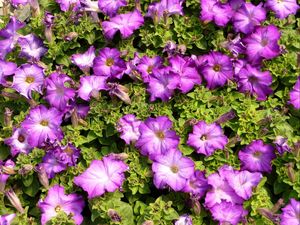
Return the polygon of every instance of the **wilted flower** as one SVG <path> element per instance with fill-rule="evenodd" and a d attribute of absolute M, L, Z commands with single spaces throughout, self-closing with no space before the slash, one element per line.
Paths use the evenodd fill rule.
<path fill-rule="evenodd" d="M 81 224 L 83 220 L 83 216 L 81 214 L 85 204 L 83 198 L 80 196 L 76 194 L 72 194 L 66 195 L 64 189 L 64 187 L 59 185 L 55 185 L 49 189 L 47 196 L 44 200 L 39 200 L 38 205 L 42 213 L 41 220 L 41 224 L 44 225 L 50 220 L 54 217 L 60 212 L 63 212 L 71 216 L 71 217 L 77 225 Z"/>
<path fill-rule="evenodd" d="M 300 109 L 300 76 L 299 76 L 293 88 L 290 92 L 290 100 L 289 102 L 293 105 L 295 109 Z"/>
<path fill-rule="evenodd" d="M 204 172 L 197 170 L 196 170 L 193 175 L 189 178 L 187 183 L 183 190 L 184 192 L 188 192 L 192 194 L 195 197 L 200 198 L 205 195 L 206 191 L 209 189 L 210 185 L 208 185 L 207 180 L 205 177 Z"/>
<path fill-rule="evenodd" d="M 139 128 L 140 136 L 136 143 L 136 147 L 140 149 L 141 154 L 148 156 L 152 159 L 157 155 L 165 154 L 169 149 L 173 148 L 177 148 L 179 141 L 179 136 L 177 136 L 175 131 L 171 130 L 172 126 L 172 123 L 167 116 L 160 116 L 156 118 L 149 118 L 140 124 Z"/>
<path fill-rule="evenodd" d="M 274 153 L 274 149 L 272 145 L 266 144 L 264 144 L 262 140 L 254 140 L 242 150 L 240 150 L 238 155 L 241 162 L 241 167 L 243 170 L 247 170 L 253 172 L 265 172 L 270 173 L 272 170 L 271 162 L 276 156 Z"/>
<path fill-rule="evenodd" d="M 16 194 L 13 189 L 10 189 L 6 191 L 5 194 L 8 199 L 13 206 L 14 206 L 16 210 L 20 212 L 21 214 L 24 213 L 24 209 L 21 204 L 20 200 Z"/>
<path fill-rule="evenodd" d="M 79 9 L 80 5 L 80 0 L 56 0 L 56 2 L 60 5 L 60 9 L 65 12 L 70 10 L 77 11 Z"/>
<path fill-rule="evenodd" d="M 4 162 L 0 160 L 0 192 L 4 192 L 6 183 L 10 175 L 5 173 L 4 172 L 2 168 L 4 166 L 8 168 L 14 169 L 13 168 L 15 167 L 15 163 L 11 160 L 9 159 Z"/>
<path fill-rule="evenodd" d="M 80 157 L 80 149 L 76 148 L 73 144 L 69 143 L 67 145 L 63 146 L 61 146 L 59 151 L 58 152 L 54 152 L 54 154 L 58 154 L 61 163 L 62 162 L 68 166 L 75 166 L 79 157 Z"/>
<path fill-rule="evenodd" d="M 279 0 L 281 1 L 275 0 L 267 0 L 265 6 L 275 12 L 276 17 L 282 19 L 286 18 L 287 17 L 292 14 L 296 14 L 299 8 L 299 5 L 298 5 L 296 0 Z"/>
<path fill-rule="evenodd" d="M 135 30 L 142 26 L 144 23 L 144 19 L 141 13 L 137 10 L 135 10 L 135 11 L 123 14 L 120 14 L 110 19 L 110 21 L 106 21 L 102 22 L 102 27 L 104 32 L 104 36 L 109 39 L 112 39 L 117 31 L 120 31 L 122 38 L 127 38 L 131 36 Z"/>
<path fill-rule="evenodd" d="M 92 66 L 93 68 L 93 62 L 95 58 L 95 50 L 94 46 L 91 46 L 87 51 L 81 54 L 74 54 L 71 56 L 71 60 L 73 64 L 77 65 L 83 72 L 89 72 L 89 70 Z"/>
<path fill-rule="evenodd" d="M 98 6 L 101 11 L 105 14 L 111 17 L 115 16 L 117 13 L 119 8 L 127 5 L 127 0 L 113 0 L 115 1 L 107 0 L 102 0 L 98 1 Z"/>
<path fill-rule="evenodd" d="M 48 109 L 43 105 L 39 105 L 30 110 L 29 114 L 21 124 L 21 127 L 26 130 L 28 135 L 27 138 L 29 144 L 33 147 L 38 147 L 42 146 L 45 141 L 48 140 L 52 141 L 59 140 L 63 139 L 63 134 L 60 126 L 62 122 L 62 114 L 56 108 L 52 108 Z"/>
<path fill-rule="evenodd" d="M 10 225 L 11 223 L 14 219 L 16 215 L 15 213 L 11 214 L 0 215 L 0 224 L 3 225 Z"/>
<path fill-rule="evenodd" d="M 221 126 L 215 123 L 209 124 L 208 124 L 204 121 L 199 121 L 193 128 L 193 132 L 189 134 L 188 141 L 187 139 L 187 144 L 195 148 L 197 152 L 198 153 L 205 154 L 203 155 L 209 156 L 213 154 L 215 150 L 220 149 L 224 149 L 224 148 L 228 141 L 228 139 L 223 133 Z"/>
<path fill-rule="evenodd" d="M 274 143 L 279 154 L 281 155 L 285 152 L 289 152 L 291 149 L 287 142 L 288 139 L 281 136 L 276 136 L 275 141 L 272 143 Z"/>
<path fill-rule="evenodd" d="M 8 62 L 0 59 L 0 85 L 6 85 L 6 77 L 14 74 L 17 68 L 17 65 L 16 64 L 12 62 Z"/>
<path fill-rule="evenodd" d="M 137 119 L 135 115 L 131 114 L 128 114 L 119 119 L 117 126 L 117 130 L 121 133 L 120 137 L 124 140 L 126 144 L 130 144 L 132 141 L 133 143 L 137 141 L 140 135 L 139 128 L 141 121 Z"/>
<path fill-rule="evenodd" d="M 299 225 L 300 207 L 300 201 L 298 201 L 293 198 L 291 198 L 290 201 L 291 202 L 282 209 L 282 213 L 280 217 L 281 221 L 280 220 L 280 225 Z"/>
<path fill-rule="evenodd" d="M 185 215 L 181 215 L 178 220 L 175 221 L 174 225 L 193 225 L 192 220 L 192 218 L 187 214 L 183 214 Z"/>
<path fill-rule="evenodd" d="M 108 86 L 109 94 L 112 97 L 116 96 L 123 101 L 128 104 L 131 104 L 131 100 L 129 96 L 129 90 L 126 86 L 118 84 L 119 83 L 108 83 L 107 86 Z"/>
<path fill-rule="evenodd" d="M 150 79 L 149 75 L 150 76 L 153 72 L 153 68 L 154 69 L 162 67 L 163 60 L 160 56 L 156 56 L 152 58 L 151 58 L 147 56 L 143 56 L 139 61 L 137 67 L 136 67 L 139 72 L 141 73 L 141 77 L 142 77 L 144 83 L 148 83 Z"/>
<path fill-rule="evenodd" d="M 169 186 L 175 191 L 181 191 L 185 187 L 188 180 L 194 173 L 194 161 L 186 157 L 182 156 L 182 153 L 178 150 L 174 148 L 170 148 L 164 155 L 157 154 L 153 162 L 152 166 L 152 170 L 154 174 L 153 181 L 155 186 L 160 189 Z"/>
<path fill-rule="evenodd" d="M 47 51 L 47 50 L 44 46 L 42 40 L 35 35 L 33 34 L 28 34 L 28 35 L 20 37 L 19 36 L 18 43 L 21 48 L 20 57 L 24 57 L 28 59 L 31 59 L 40 60 L 40 59 Z"/>
<path fill-rule="evenodd" d="M 42 87 L 44 82 L 44 78 L 45 74 L 44 73 L 44 69 L 35 64 L 24 64 L 18 68 L 15 72 L 15 74 L 13 78 L 13 82 L 12 87 L 22 95 L 29 99 L 32 99 L 31 95 L 32 91 L 36 91 L 42 94 Z"/>
<path fill-rule="evenodd" d="M 106 79 L 106 77 L 102 76 L 96 76 L 92 75 L 94 76 L 84 76 L 80 77 L 80 87 L 78 91 L 78 96 L 84 100 L 89 101 L 91 97 L 98 98 L 99 96 L 99 91 L 102 90 L 107 90 Z"/>
<path fill-rule="evenodd" d="M 6 145 L 10 146 L 11 155 L 14 157 L 15 156 L 20 153 L 27 154 L 31 151 L 32 148 L 33 147 L 28 144 L 27 137 L 28 136 L 25 130 L 21 128 L 16 128 L 18 129 L 14 129 L 13 135 L 9 138 L 8 138 L 4 141 Z"/>

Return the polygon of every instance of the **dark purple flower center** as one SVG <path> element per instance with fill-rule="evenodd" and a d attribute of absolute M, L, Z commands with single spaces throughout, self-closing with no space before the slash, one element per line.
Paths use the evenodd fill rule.
<path fill-rule="evenodd" d="M 215 72 L 219 72 L 221 69 L 221 65 L 217 64 L 213 66 L 213 69 Z"/>
<path fill-rule="evenodd" d="M 63 151 L 66 153 L 70 156 L 74 153 L 73 148 L 72 150 L 69 146 Z"/>
<path fill-rule="evenodd" d="M 157 137 L 162 140 L 163 139 L 165 138 L 165 135 L 163 131 L 157 131 L 156 134 Z"/>
<path fill-rule="evenodd" d="M 147 71 L 149 74 L 153 72 L 152 71 L 154 67 L 155 66 L 152 65 L 148 66 Z"/>
<path fill-rule="evenodd" d="M 19 135 L 18 140 L 19 142 L 23 143 L 25 141 L 25 137 L 23 135 Z"/>
<path fill-rule="evenodd" d="M 29 84 L 34 82 L 35 80 L 34 76 L 27 76 L 25 80 L 26 83 L 30 83 Z"/>
<path fill-rule="evenodd" d="M 259 157 L 263 154 L 261 152 L 257 151 L 256 150 L 253 154 L 254 157 L 257 158 L 261 158 Z"/>
<path fill-rule="evenodd" d="M 61 206 L 59 205 L 55 207 L 55 212 L 57 212 L 61 211 Z"/>
<path fill-rule="evenodd" d="M 258 80 L 258 78 L 252 75 L 250 75 L 248 79 L 249 82 L 252 83 L 256 83 Z"/>
<path fill-rule="evenodd" d="M 261 44 L 264 48 L 268 43 L 268 39 L 264 38 L 263 40 L 262 38 Z"/>
<path fill-rule="evenodd" d="M 178 166 L 174 165 L 172 166 L 171 167 L 171 171 L 174 173 L 178 173 L 179 169 Z"/>
<path fill-rule="evenodd" d="M 47 120 L 43 120 L 39 123 L 43 126 L 48 126 L 49 122 Z"/>
<path fill-rule="evenodd" d="M 110 66 L 109 67 L 113 65 L 114 64 L 114 60 L 112 58 L 108 58 L 106 61 L 106 66 Z"/>
<path fill-rule="evenodd" d="M 207 140 L 207 136 L 205 135 L 203 135 L 199 138 L 203 141 L 206 141 Z"/>

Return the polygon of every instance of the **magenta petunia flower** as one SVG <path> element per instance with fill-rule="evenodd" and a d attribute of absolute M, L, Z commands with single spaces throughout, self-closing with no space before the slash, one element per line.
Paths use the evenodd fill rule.
<path fill-rule="evenodd" d="M 6 55 L 12 51 L 15 46 L 15 42 L 14 42 L 13 38 L 9 38 L 1 40 L 0 41 L 0 59 L 5 59 Z"/>
<path fill-rule="evenodd" d="M 52 108 L 48 109 L 43 105 L 39 105 L 31 109 L 25 120 L 21 123 L 21 127 L 27 131 L 27 138 L 28 142 L 31 146 L 36 147 L 42 146 L 45 141 L 48 140 L 52 141 L 59 140 L 63 139 L 63 133 L 60 127 L 62 120 L 62 114 L 56 108 Z"/>
<path fill-rule="evenodd" d="M 117 130 L 121 133 L 120 137 L 124 140 L 126 144 L 134 143 L 138 140 L 140 136 L 139 127 L 141 123 L 141 121 L 137 119 L 135 115 L 131 114 L 128 114 L 119 119 L 117 126 Z"/>
<path fill-rule="evenodd" d="M 140 136 L 136 143 L 136 147 L 140 149 L 142 155 L 149 156 L 151 160 L 157 155 L 165 154 L 169 149 L 173 148 L 177 148 L 179 141 L 179 136 L 177 136 L 175 131 L 171 130 L 172 126 L 172 123 L 167 116 L 160 116 L 156 118 L 149 118 L 140 124 L 139 128 Z"/>
<path fill-rule="evenodd" d="M 6 77 L 14 74 L 17 68 L 17 65 L 16 64 L 12 62 L 8 62 L 0 59 L 0 85 L 6 85 Z"/>
<path fill-rule="evenodd" d="M 80 0 L 56 0 L 56 2 L 60 5 L 60 9 L 65 12 L 70 10 L 77 11 L 80 7 Z"/>
<path fill-rule="evenodd" d="M 69 143 L 66 144 L 68 145 L 62 146 L 61 146 L 59 151 L 58 152 L 59 157 L 61 162 L 62 162 L 68 166 L 76 166 L 77 161 L 80 156 L 80 149 L 75 147 L 73 144 Z"/>
<path fill-rule="evenodd" d="M 21 48 L 20 57 L 24 57 L 28 59 L 31 59 L 40 60 L 40 59 L 47 51 L 47 50 L 44 46 L 42 40 L 35 35 L 33 34 L 29 34 L 25 36 L 23 36 L 18 38 L 18 44 L 19 44 Z"/>
<path fill-rule="evenodd" d="M 228 139 L 223 133 L 221 126 L 215 123 L 209 124 L 208 124 L 204 121 L 200 121 L 195 125 L 193 127 L 193 132 L 189 134 L 188 141 L 187 139 L 187 144 L 191 146 L 199 153 L 209 156 L 213 154 L 215 150 L 219 149 L 223 150 L 228 141 Z"/>
<path fill-rule="evenodd" d="M 94 59 L 94 63 L 93 68 L 95 75 L 104 76 L 110 78 L 116 78 L 120 79 L 123 75 L 126 69 L 126 65 L 124 60 L 120 58 L 120 53 L 117 49 L 113 48 L 106 48 L 108 47 L 104 48 L 99 51 L 99 55 Z"/>
<path fill-rule="evenodd" d="M 283 155 L 284 152 L 290 152 L 291 150 L 290 145 L 289 147 L 287 140 L 289 139 L 282 137 L 284 136 L 276 136 L 276 137 L 273 143 L 275 144 L 276 149 L 280 155 Z"/>
<path fill-rule="evenodd" d="M 240 54 L 244 54 L 246 49 L 245 45 L 244 45 L 240 36 L 240 34 L 238 34 L 232 39 L 230 39 L 224 42 L 223 41 L 223 46 L 226 48 L 232 53 L 234 57 L 238 57 Z M 235 67 L 234 68 L 235 70 Z"/>
<path fill-rule="evenodd" d="M 299 76 L 293 88 L 290 92 L 290 98 L 289 103 L 292 104 L 295 109 L 300 109 L 300 76 Z"/>
<path fill-rule="evenodd" d="M 101 11 L 106 15 L 110 16 L 111 17 L 115 16 L 117 13 L 119 8 L 127 5 L 127 0 L 99 0 L 98 2 L 98 6 Z"/>
<path fill-rule="evenodd" d="M 196 84 L 201 84 L 202 80 L 202 79 L 195 66 L 195 64 L 193 60 L 189 58 L 184 58 L 178 55 L 169 58 L 170 67 L 170 71 L 177 75 L 179 79 L 179 84 L 177 80 L 178 85 L 178 89 L 182 91 L 182 93 L 186 93 L 192 89 Z"/>
<path fill-rule="evenodd" d="M 270 173 L 272 170 L 271 161 L 276 157 L 273 146 L 268 144 L 264 144 L 262 140 L 254 140 L 242 150 L 240 150 L 238 155 L 241 162 L 241 169 L 246 170 L 253 172 L 263 172 Z"/>
<path fill-rule="evenodd" d="M 91 12 L 91 14 L 92 16 L 95 11 L 96 13 L 100 12 L 100 10 L 98 6 L 98 1 L 90 0 L 79 0 L 81 4 L 81 10 L 89 12 Z"/>
<path fill-rule="evenodd" d="M 58 146 L 57 146 L 46 153 L 42 160 L 42 163 L 39 165 L 43 167 L 47 175 L 48 179 L 51 179 L 55 177 L 55 174 L 59 173 L 67 169 L 67 165 L 61 162 L 59 156 L 58 151 L 60 151 L 60 147 Z M 56 149 L 57 147 L 57 151 Z"/>
<path fill-rule="evenodd" d="M 204 172 L 197 170 L 196 170 L 193 175 L 189 178 L 183 190 L 185 192 L 187 192 L 198 198 L 200 198 L 205 195 L 206 191 L 210 188 L 210 185 L 208 185 L 207 180 L 204 174 Z"/>
<path fill-rule="evenodd" d="M 4 166 L 8 168 L 9 169 L 13 169 L 15 167 L 15 163 L 11 160 L 9 159 L 5 161 L 5 162 L 1 160 L 0 161 L 0 192 L 4 192 L 6 183 L 10 175 L 5 173 L 4 172 L 2 168 L 1 167 Z"/>
<path fill-rule="evenodd" d="M 175 222 L 174 225 L 193 225 L 192 218 L 187 214 L 183 214 L 185 215 L 181 215 Z"/>
<path fill-rule="evenodd" d="M 12 214 L 10 214 L 0 215 L 0 224 L 3 225 L 10 225 L 16 216 L 16 214 L 14 213 Z"/>
<path fill-rule="evenodd" d="M 5 139 L 4 143 L 9 146 L 10 146 L 10 150 L 11 154 L 13 157 L 20 153 L 27 154 L 31 151 L 32 147 L 28 144 L 27 138 L 27 134 L 25 130 L 21 128 L 16 128 L 18 129 L 14 129 L 13 135 L 9 138 Z"/>
<path fill-rule="evenodd" d="M 64 187 L 56 184 L 48 190 L 47 197 L 43 200 L 39 200 L 38 205 L 42 213 L 41 220 L 41 224 L 44 225 L 54 217 L 60 212 L 63 212 L 70 216 L 74 221 L 77 225 L 81 224 L 83 220 L 83 216 L 81 214 L 85 204 L 83 198 L 80 196 L 76 194 L 72 194 L 66 195 L 65 192 Z"/>
<path fill-rule="evenodd" d="M 230 0 L 228 1 L 233 11 L 236 12 L 244 3 L 245 5 L 245 0 Z"/>
<path fill-rule="evenodd" d="M 153 73 L 153 69 L 158 69 L 162 67 L 163 65 L 163 60 L 160 56 L 156 56 L 152 58 L 151 58 L 147 56 L 143 56 L 139 61 L 136 68 L 137 68 L 138 72 L 140 72 L 144 83 L 148 83 L 150 79 L 150 75 Z"/>
<path fill-rule="evenodd" d="M 233 66 L 231 61 L 229 57 L 219 52 L 215 52 L 213 51 L 208 54 L 205 58 L 206 62 L 203 66 L 202 69 L 202 73 L 204 77 L 207 82 L 207 88 L 212 89 L 216 88 L 217 87 L 224 86 L 227 81 L 233 78 Z"/>
<path fill-rule="evenodd" d="M 71 56 L 71 60 L 73 64 L 77 65 L 83 72 L 89 72 L 89 70 L 92 66 L 93 68 L 93 62 L 95 58 L 95 50 L 94 46 L 90 46 L 88 50 L 85 52 L 81 54 L 74 54 Z"/>
<path fill-rule="evenodd" d="M 32 91 L 36 91 L 41 94 L 42 94 L 42 89 L 44 81 L 44 69 L 35 64 L 22 64 L 15 72 L 15 74 L 13 78 L 13 82 L 12 87 L 22 95 L 29 99 L 32 99 L 31 95 Z"/>
<path fill-rule="evenodd" d="M 67 86 L 68 84 L 72 84 L 72 82 L 73 82 L 71 78 L 64 74 L 55 73 L 50 74 L 45 80 L 46 92 L 45 99 L 48 101 L 51 106 L 56 108 L 61 111 L 63 111 L 69 103 L 70 100 L 74 100 L 75 94 L 75 90 Z"/>
<path fill-rule="evenodd" d="M 269 26 L 255 28 L 255 31 L 245 38 L 244 37 L 244 42 L 246 46 L 246 52 L 248 59 L 250 62 L 255 64 L 260 63 L 262 59 L 271 59 L 279 55 L 280 53 L 280 48 L 278 44 L 278 42 L 280 38 L 280 33 L 277 27 L 273 25 L 267 25 Z"/>
<path fill-rule="evenodd" d="M 299 5 L 298 5 L 296 0 L 279 0 L 281 1 L 275 0 L 267 0 L 265 6 L 269 9 L 275 12 L 276 17 L 282 19 L 283 19 L 287 17 L 292 14 L 296 14 L 299 9 Z"/>
<path fill-rule="evenodd" d="M 164 188 L 168 186 L 172 188 L 175 191 L 182 191 L 189 179 L 194 173 L 194 164 L 193 160 L 189 159 L 188 157 L 184 157 L 180 151 L 174 148 L 169 148 L 167 152 L 163 155 L 157 154 L 152 164 L 153 178 L 154 185 L 159 189 Z"/>
<path fill-rule="evenodd" d="M 300 201 L 298 201 L 293 198 L 291 198 L 290 201 L 290 203 L 283 208 L 282 209 L 282 213 L 280 216 L 280 225 L 298 225 L 300 224 L 299 220 L 300 212 Z"/>
<path fill-rule="evenodd" d="M 10 2 L 14 7 L 18 7 L 20 5 L 25 5 L 30 3 L 30 0 L 10 0 Z"/>
<path fill-rule="evenodd" d="M 120 31 L 122 38 L 127 38 L 131 36 L 135 30 L 136 30 L 141 27 L 144 23 L 144 19 L 142 15 L 138 10 L 133 10 L 135 11 L 123 14 L 120 14 L 110 19 L 110 21 L 106 21 L 102 22 L 102 27 L 104 32 L 104 36 L 109 39 L 112 39 L 117 31 Z"/>
<path fill-rule="evenodd" d="M 129 168 L 123 161 L 114 159 L 113 157 L 105 157 L 101 160 L 93 160 L 87 170 L 80 175 L 74 178 L 74 183 L 79 186 L 88 193 L 88 198 L 90 199 L 99 196 L 103 195 L 106 191 L 109 192 L 113 192 L 121 187 L 124 180 L 125 180 L 125 176 L 124 172 L 128 170 Z"/>
<path fill-rule="evenodd" d="M 102 76 L 96 76 L 92 75 L 94 76 L 84 76 L 80 77 L 80 87 L 78 91 L 78 96 L 84 100 L 89 101 L 91 97 L 91 96 L 97 98 L 98 98 L 100 89 L 101 90 L 107 90 L 106 79 L 106 77 Z"/>
<path fill-rule="evenodd" d="M 212 217 L 216 220 L 220 222 L 219 224 L 226 224 L 237 225 L 248 213 L 248 211 L 243 209 L 243 206 L 241 205 L 237 205 L 230 202 L 223 201 L 220 203 L 216 204 L 211 208 L 210 209 L 211 214 L 212 212 Z"/>
<path fill-rule="evenodd" d="M 236 77 L 238 85 L 238 90 L 241 92 L 245 93 L 249 93 L 256 96 L 257 100 L 261 101 L 266 100 L 268 95 L 272 94 L 272 88 L 270 87 L 272 83 L 272 76 L 269 71 L 265 71 L 261 72 L 258 68 L 250 65 L 251 64 L 246 64 L 245 66 L 241 68 L 239 72 L 236 75 Z"/>
<path fill-rule="evenodd" d="M 233 25 L 236 32 L 241 32 L 245 34 L 248 34 L 253 32 L 255 28 L 255 26 L 259 26 L 266 18 L 266 10 L 263 8 L 262 3 L 256 6 L 251 3 L 246 2 L 235 12 L 232 19 L 233 21 Z"/>
<path fill-rule="evenodd" d="M 19 34 L 17 32 L 18 30 L 23 28 L 24 26 L 25 28 L 25 23 L 22 22 L 17 19 L 16 17 L 12 16 L 9 21 L 7 25 L 2 29 L 0 31 L 0 37 L 5 38 L 13 38 L 15 42 L 16 42 L 19 36 Z"/>
<path fill-rule="evenodd" d="M 174 73 L 170 73 L 169 68 L 165 67 L 166 68 L 153 69 L 153 73 L 150 76 L 150 78 L 148 84 L 147 90 L 150 95 L 150 101 L 154 101 L 159 98 L 163 101 L 167 101 L 170 100 L 174 92 L 174 91 L 177 87 L 179 82 L 179 78 Z"/>
<path fill-rule="evenodd" d="M 220 26 L 224 26 L 230 21 L 233 14 L 233 12 L 229 4 L 227 3 L 222 3 L 221 1 L 215 0 L 202 0 L 200 1 L 201 7 L 201 14 L 200 19 L 205 23 L 213 21 L 216 25 Z"/>

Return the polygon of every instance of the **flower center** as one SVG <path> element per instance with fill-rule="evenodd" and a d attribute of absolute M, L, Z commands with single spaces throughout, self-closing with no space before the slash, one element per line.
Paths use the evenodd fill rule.
<path fill-rule="evenodd" d="M 257 158 L 261 158 L 259 157 L 263 154 L 261 152 L 257 151 L 256 150 L 253 154 L 254 157 Z"/>
<path fill-rule="evenodd" d="M 155 66 L 151 65 L 149 67 L 148 65 L 147 71 L 148 73 L 152 73 L 153 67 Z"/>
<path fill-rule="evenodd" d="M 248 79 L 248 80 L 250 83 L 254 83 L 257 82 L 258 79 L 256 79 L 258 78 L 252 75 L 250 75 Z"/>
<path fill-rule="evenodd" d="M 64 88 L 62 87 L 57 87 L 56 92 L 57 94 L 63 96 L 64 94 Z"/>
<path fill-rule="evenodd" d="M 49 122 L 47 120 L 43 120 L 39 123 L 43 126 L 48 126 Z"/>
<path fill-rule="evenodd" d="M 114 64 L 114 60 L 112 58 L 108 58 L 106 61 L 106 66 L 110 66 L 109 67 L 113 65 Z"/>
<path fill-rule="evenodd" d="M 157 137 L 162 140 L 163 139 L 165 138 L 165 135 L 163 131 L 157 131 L 156 134 Z"/>
<path fill-rule="evenodd" d="M 73 148 L 72 150 L 69 146 L 63 151 L 65 152 L 69 155 L 72 155 L 74 151 L 73 152 Z"/>
<path fill-rule="evenodd" d="M 23 135 L 19 135 L 18 140 L 19 142 L 23 143 L 25 141 L 25 137 Z"/>
<path fill-rule="evenodd" d="M 174 173 L 178 173 L 179 169 L 176 165 L 172 165 L 174 166 L 171 166 L 171 171 Z"/>
<path fill-rule="evenodd" d="M 207 136 L 205 135 L 203 135 L 199 138 L 203 141 L 206 141 L 207 140 Z"/>
<path fill-rule="evenodd" d="M 30 84 L 34 82 L 35 80 L 34 76 L 29 75 L 31 76 L 27 76 L 25 80 L 25 82 Z"/>
<path fill-rule="evenodd" d="M 213 69 L 215 72 L 219 72 L 221 69 L 221 65 L 217 64 L 213 66 Z"/>
<path fill-rule="evenodd" d="M 268 40 L 267 39 L 262 39 L 261 44 L 264 48 L 268 43 Z"/>
<path fill-rule="evenodd" d="M 61 206 L 59 205 L 55 207 L 55 212 L 57 212 L 61 211 Z"/>

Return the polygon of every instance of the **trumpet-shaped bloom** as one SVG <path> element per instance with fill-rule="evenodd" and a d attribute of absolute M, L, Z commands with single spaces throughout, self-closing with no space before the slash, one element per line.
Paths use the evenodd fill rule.
<path fill-rule="evenodd" d="M 205 177 L 204 172 L 197 170 L 196 170 L 193 175 L 189 178 L 187 183 L 183 190 L 184 192 L 188 192 L 192 194 L 194 196 L 200 198 L 205 195 L 206 191 L 210 188 L 210 185 L 208 185 L 207 180 Z"/>
<path fill-rule="evenodd" d="M 50 220 L 54 217 L 56 217 L 59 212 L 63 212 L 70 216 L 74 221 L 76 225 L 77 225 L 81 224 L 83 220 L 83 216 L 81 214 L 85 204 L 83 198 L 80 196 L 76 194 L 72 194 L 66 195 L 64 189 L 64 187 L 59 185 L 55 185 L 49 189 L 47 195 L 45 199 L 38 202 L 38 206 L 40 209 L 42 213 L 41 222 L 42 225 L 44 225 Z"/>
<path fill-rule="evenodd" d="M 18 43 L 21 48 L 20 57 L 24 57 L 28 59 L 31 59 L 40 60 L 40 59 L 47 51 L 47 50 L 44 46 L 42 40 L 35 35 L 33 34 L 28 34 L 28 35 L 20 37 L 19 36 Z"/>
<path fill-rule="evenodd" d="M 10 148 L 11 154 L 13 157 L 20 153 L 28 154 L 32 148 L 28 143 L 27 139 L 27 135 L 28 136 L 25 130 L 21 128 L 18 128 L 14 130 L 13 135 L 9 138 L 5 140 L 5 144 L 6 144 L 11 147 Z"/>
<path fill-rule="evenodd" d="M 292 14 L 296 14 L 299 9 L 299 5 L 298 5 L 296 0 L 279 0 L 281 1 L 275 0 L 267 0 L 266 3 L 266 7 L 271 10 L 274 11 L 277 18 L 283 19 L 287 17 Z"/>
<path fill-rule="evenodd" d="M 11 214 L 0 215 L 0 225 L 10 225 L 11 223 L 14 219 L 16 215 L 15 213 Z"/>
<path fill-rule="evenodd" d="M 100 76 L 82 76 L 80 79 L 80 87 L 78 91 L 78 96 L 84 100 L 89 101 L 91 97 L 96 97 L 96 99 L 99 95 L 99 91 L 102 90 L 107 90 L 106 79 L 106 77 Z"/>
<path fill-rule="evenodd" d="M 98 6 L 101 11 L 105 14 L 111 17 L 115 16 L 117 13 L 119 8 L 127 5 L 127 0 L 99 0 L 98 2 Z"/>
<path fill-rule="evenodd" d="M 3 172 L 3 169 L 1 167 L 4 166 L 8 168 L 9 169 L 13 169 L 15 167 L 15 163 L 11 160 L 10 159 L 3 162 L 1 159 L 0 162 L 0 192 L 4 192 L 6 183 L 10 175 Z"/>
<path fill-rule="evenodd" d="M 105 157 L 101 160 L 93 160 L 87 170 L 80 175 L 74 178 L 74 183 L 79 186 L 88 193 L 88 198 L 90 199 L 99 196 L 103 195 L 106 191 L 109 192 L 113 192 L 122 186 L 123 181 L 125 180 L 125 176 L 124 172 L 128 170 L 129 168 L 123 161 L 117 160 L 112 157 Z"/>
<path fill-rule="evenodd" d="M 156 2 L 149 5 L 147 14 L 145 15 L 152 18 L 154 20 L 160 20 L 164 15 L 164 14 L 168 15 L 172 15 L 176 14 L 183 15 L 183 10 L 182 3 L 185 1 L 181 0 L 161 0 L 160 2 Z"/>
<path fill-rule="evenodd" d="M 147 56 L 143 56 L 139 61 L 137 67 L 136 67 L 139 72 L 140 72 L 144 83 L 148 83 L 150 79 L 150 75 L 152 74 L 154 69 L 158 69 L 163 66 L 162 65 L 163 61 L 161 57 L 160 56 L 156 56 L 152 58 L 151 58 Z"/>
<path fill-rule="evenodd" d="M 299 225 L 300 207 L 300 201 L 298 201 L 293 198 L 291 198 L 290 201 L 291 202 L 282 209 L 282 213 L 280 217 L 281 221 L 280 220 L 280 225 Z"/>
<path fill-rule="evenodd" d="M 152 169 L 154 176 L 153 181 L 155 186 L 160 189 L 169 186 L 175 191 L 181 191 L 185 187 L 188 180 L 194 173 L 194 161 L 186 157 L 182 156 L 182 154 L 178 149 L 172 148 L 167 151 L 164 155 L 156 155 L 152 165 Z"/>
<path fill-rule="evenodd" d="M 6 77 L 14 74 L 17 68 L 17 65 L 16 64 L 12 62 L 8 62 L 0 59 L 0 85 L 3 84 L 1 85 L 6 85 Z"/>
<path fill-rule="evenodd" d="M 15 42 L 19 36 L 17 33 L 18 30 L 23 28 L 24 26 L 25 28 L 25 23 L 22 22 L 17 19 L 16 17 L 12 16 L 9 21 L 7 25 L 2 29 L 0 31 L 0 37 L 7 38 L 13 38 Z"/>
<path fill-rule="evenodd" d="M 65 12 L 70 10 L 72 9 L 73 11 L 77 11 L 80 7 L 80 0 L 56 0 L 56 2 L 60 5 L 60 9 Z"/>
<path fill-rule="evenodd" d="M 74 54 L 71 56 L 71 60 L 73 64 L 77 65 L 82 71 L 86 71 L 87 70 L 93 66 L 93 62 L 95 58 L 95 50 L 94 46 L 91 46 L 87 51 L 81 54 Z"/>
<path fill-rule="evenodd" d="M 175 221 L 174 225 L 193 225 L 192 220 L 192 218 L 187 214 L 183 214 L 185 215 L 181 215 L 178 220 Z"/>
<path fill-rule="evenodd" d="M 300 109 L 300 76 L 299 76 L 293 88 L 290 92 L 290 100 L 289 102 L 293 105 L 295 109 Z"/>
<path fill-rule="evenodd" d="M 126 144 L 130 144 L 132 142 L 136 142 L 139 138 L 140 136 L 139 127 L 141 123 L 141 121 L 137 119 L 135 115 L 131 114 L 128 114 L 124 116 L 118 121 L 117 130 L 121 133 L 120 137 L 124 140 Z"/>
<path fill-rule="evenodd" d="M 284 136 L 276 136 L 276 137 L 273 143 L 275 144 L 276 148 L 276 149 L 281 156 L 284 152 L 289 152 L 291 150 L 290 145 L 289 147 L 287 140 L 289 139 L 282 137 Z"/>

